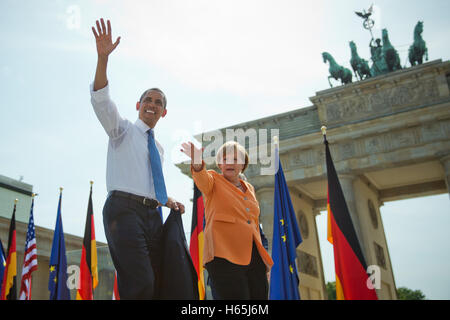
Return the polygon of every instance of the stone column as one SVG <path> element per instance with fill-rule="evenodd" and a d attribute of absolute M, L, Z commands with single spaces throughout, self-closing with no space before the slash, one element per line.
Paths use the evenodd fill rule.
<path fill-rule="evenodd" d="M 263 231 L 268 240 L 269 244 L 269 252 L 271 255 L 272 249 L 273 228 L 274 200 L 274 188 L 270 187 L 264 187 L 256 190 L 256 197 L 259 202 L 260 210 L 260 222 L 263 226 Z"/>
<path fill-rule="evenodd" d="M 444 177 L 446 184 L 448 193 L 450 198 L 450 154 L 448 154 L 440 158 L 441 163 L 442 163 L 444 170 Z"/>
<path fill-rule="evenodd" d="M 320 209 L 316 208 L 313 208 L 314 224 L 314 226 L 316 238 L 315 240 L 317 244 L 318 256 L 319 267 L 321 271 L 321 283 L 324 301 L 329 299 L 326 287 L 325 280 L 323 262 L 321 250 L 320 245 L 317 228 L 316 220 L 316 216 L 320 215 Z"/>
<path fill-rule="evenodd" d="M 359 242 L 364 256 L 367 262 L 367 255 L 365 251 L 365 245 L 363 241 L 363 237 L 361 229 L 361 225 L 356 205 L 356 199 L 355 197 L 354 182 L 357 176 L 349 174 L 338 175 L 339 179 L 344 195 L 346 202 L 353 224 Z"/>

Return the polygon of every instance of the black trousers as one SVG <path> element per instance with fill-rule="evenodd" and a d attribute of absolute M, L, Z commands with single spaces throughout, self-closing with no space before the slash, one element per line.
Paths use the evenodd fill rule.
<path fill-rule="evenodd" d="M 152 299 L 157 297 L 159 290 L 161 274 L 161 247 L 162 225 L 161 218 L 157 209 L 151 209 L 137 201 L 112 195 L 106 201 L 103 210 L 103 218 L 105 233 L 113 263 L 116 269 L 120 299 Z"/>
<path fill-rule="evenodd" d="M 210 262 L 205 265 L 208 272 L 215 295 L 214 299 L 225 300 L 268 300 L 268 281 L 266 273 L 266 267 L 257 250 L 255 243 L 253 243 L 251 263 L 246 266 L 234 264 L 223 258 L 216 257 Z"/>

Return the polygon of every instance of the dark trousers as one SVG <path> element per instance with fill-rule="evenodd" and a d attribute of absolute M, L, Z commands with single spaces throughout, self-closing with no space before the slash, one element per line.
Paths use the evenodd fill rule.
<path fill-rule="evenodd" d="M 205 265 L 211 280 L 215 295 L 214 299 L 227 300 L 268 300 L 268 281 L 266 273 L 266 267 L 260 256 L 254 243 L 253 243 L 251 263 L 246 266 L 234 264 L 223 258 L 216 257 L 210 262 Z"/>
<path fill-rule="evenodd" d="M 159 291 L 159 283 L 161 271 L 161 248 L 162 222 L 158 211 L 142 204 L 137 201 L 112 195 L 108 197 L 103 209 L 103 219 L 106 237 L 113 262 L 117 272 L 117 276 L 120 299 L 151 299 L 156 298 Z"/>

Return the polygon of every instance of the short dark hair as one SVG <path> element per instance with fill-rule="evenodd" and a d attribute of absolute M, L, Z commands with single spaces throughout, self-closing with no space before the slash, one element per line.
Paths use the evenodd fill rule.
<path fill-rule="evenodd" d="M 143 99 L 144 99 L 148 92 L 152 91 L 156 91 L 162 95 L 163 99 L 163 106 L 165 110 L 167 105 L 167 100 L 166 96 L 162 90 L 158 88 L 150 88 L 152 89 L 147 89 L 141 96 L 139 100 L 139 101 L 141 104 Z"/>

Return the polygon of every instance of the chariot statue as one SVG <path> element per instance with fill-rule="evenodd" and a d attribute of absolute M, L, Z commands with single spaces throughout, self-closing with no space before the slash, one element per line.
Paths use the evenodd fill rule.
<path fill-rule="evenodd" d="M 324 63 L 329 62 L 329 70 L 330 76 L 328 77 L 328 81 L 330 85 L 330 87 L 333 87 L 330 81 L 330 78 L 334 78 L 336 80 L 341 80 L 341 83 L 344 85 L 352 82 L 352 73 L 349 69 L 342 66 L 336 63 L 335 59 L 332 56 L 332 55 L 327 52 L 323 52 L 322 55 Z"/>
<path fill-rule="evenodd" d="M 390 41 L 387 28 L 382 29 L 382 38 L 374 39 L 372 29 L 376 23 L 371 18 L 373 11 L 373 4 L 367 11 L 355 12 L 355 14 L 363 19 L 363 27 L 370 31 L 371 39 L 369 44 L 372 64 L 370 68 L 368 61 L 360 57 L 358 53 L 356 44 L 352 41 L 349 43 L 351 51 L 350 65 L 357 80 L 362 80 L 402 69 L 400 58 L 398 53 Z M 414 29 L 414 43 L 409 47 L 408 58 L 411 66 L 423 63 L 423 56 L 428 62 L 428 51 L 425 42 L 422 37 L 423 29 L 423 21 L 418 21 Z M 332 86 L 330 79 L 333 78 L 340 81 L 344 85 L 352 82 L 352 72 L 348 69 L 336 63 L 333 57 L 327 52 L 323 52 L 322 55 L 324 63 L 329 62 L 329 73 L 328 80 L 331 88 Z"/>
<path fill-rule="evenodd" d="M 381 39 L 378 38 L 375 40 L 372 38 L 369 44 L 371 55 L 372 65 L 370 71 L 371 69 L 371 75 L 374 77 L 383 74 L 387 73 L 389 71 L 385 62 L 385 60 L 383 54 L 383 49 L 381 43 Z"/>
<path fill-rule="evenodd" d="M 402 68 L 400 63 L 400 59 L 397 51 L 392 45 L 389 39 L 388 33 L 387 29 L 382 29 L 382 34 L 383 48 L 382 50 L 385 62 L 389 71 L 389 72 L 398 70 Z"/>
<path fill-rule="evenodd" d="M 365 59 L 360 58 L 358 54 L 356 44 L 352 41 L 350 41 L 349 46 L 350 44 L 351 52 L 351 58 L 350 63 L 354 72 L 356 78 L 362 80 L 371 77 L 371 72 L 368 63 Z"/>
<path fill-rule="evenodd" d="M 422 37 L 423 27 L 423 22 L 419 20 L 415 27 L 414 32 L 414 43 L 410 46 L 408 55 L 409 61 L 413 67 L 416 63 L 420 65 L 421 64 L 423 63 L 423 57 L 425 54 L 425 58 L 427 62 L 428 60 L 428 50 L 426 46 L 426 44 Z"/>

